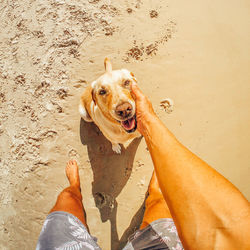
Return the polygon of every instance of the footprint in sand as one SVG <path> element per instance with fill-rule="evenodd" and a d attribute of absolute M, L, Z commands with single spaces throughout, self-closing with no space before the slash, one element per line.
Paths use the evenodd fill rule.
<path fill-rule="evenodd" d="M 162 107 L 165 111 L 165 112 L 169 113 L 173 112 L 174 106 L 174 102 L 173 100 L 169 98 L 167 98 L 163 99 L 160 103 L 160 107 Z"/>

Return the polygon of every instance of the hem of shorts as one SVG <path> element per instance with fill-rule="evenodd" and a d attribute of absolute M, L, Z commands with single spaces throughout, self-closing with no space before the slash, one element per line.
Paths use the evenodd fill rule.
<path fill-rule="evenodd" d="M 90 233 L 87 228 L 77 217 L 72 214 L 68 212 L 62 211 L 56 211 L 49 213 L 47 217 L 48 218 L 56 214 L 64 214 L 66 217 L 66 215 L 69 216 L 77 222 L 78 222 L 80 226 L 84 228 L 89 234 L 91 236 L 95 243 L 97 243 L 98 239 L 98 238 L 90 234 Z"/>
<path fill-rule="evenodd" d="M 136 230 L 135 232 L 128 237 L 128 242 L 131 242 L 136 234 L 143 234 L 146 230 L 147 232 L 148 228 L 152 228 L 153 230 L 153 226 L 163 223 L 167 221 L 170 221 L 174 223 L 173 219 L 171 218 L 162 218 L 158 219 L 152 222 L 148 225 L 145 228 Z"/>
<path fill-rule="evenodd" d="M 76 221 L 88 231 L 86 227 L 77 217 L 72 214 L 68 212 L 62 211 L 56 211 L 49 213 L 47 217 L 48 218 L 52 216 L 52 215 L 59 214 L 63 214 L 69 216 Z"/>
<path fill-rule="evenodd" d="M 166 221 L 170 221 L 174 223 L 173 219 L 171 218 L 162 218 L 158 219 L 152 222 L 146 227 L 144 228 L 148 228 L 147 227 L 155 225 L 160 224 Z"/>

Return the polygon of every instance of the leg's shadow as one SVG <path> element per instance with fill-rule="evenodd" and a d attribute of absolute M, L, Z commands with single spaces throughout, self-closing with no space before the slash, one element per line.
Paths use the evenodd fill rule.
<path fill-rule="evenodd" d="M 117 204 L 116 198 L 120 193 L 130 177 L 133 165 L 135 154 L 141 140 L 141 138 L 135 138 L 126 149 L 122 145 L 122 150 L 121 154 L 114 153 L 111 147 L 111 143 L 104 137 L 97 126 L 93 123 L 88 123 L 81 119 L 80 126 L 80 136 L 82 144 L 87 146 L 88 154 L 93 173 L 92 193 L 94 197 L 96 205 L 100 212 L 102 222 L 109 220 L 111 225 L 111 249 L 114 250 L 120 249 L 125 243 L 130 233 L 137 229 L 142 219 L 143 213 L 143 205 L 138 211 L 132 220 L 130 225 L 119 241 L 116 224 Z"/>

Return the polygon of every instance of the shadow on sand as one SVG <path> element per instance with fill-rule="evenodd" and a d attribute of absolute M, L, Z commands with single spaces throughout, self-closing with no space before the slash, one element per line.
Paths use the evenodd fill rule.
<path fill-rule="evenodd" d="M 116 199 L 126 184 L 131 174 L 135 154 L 141 140 L 141 138 L 134 139 L 126 149 L 122 145 L 122 153 L 118 154 L 114 153 L 111 147 L 111 143 L 104 137 L 97 126 L 93 123 L 88 123 L 81 119 L 80 126 L 80 135 L 82 144 L 87 146 L 88 154 L 93 173 L 92 193 L 94 197 L 96 205 L 100 212 L 102 222 L 110 221 L 111 227 L 111 249 L 114 250 L 121 249 L 125 245 L 130 234 L 132 234 L 139 226 L 142 220 L 144 211 L 144 202 L 132 219 L 130 225 L 123 234 L 121 238 L 118 237 L 116 220 L 117 212 L 117 207 L 118 205 Z"/>

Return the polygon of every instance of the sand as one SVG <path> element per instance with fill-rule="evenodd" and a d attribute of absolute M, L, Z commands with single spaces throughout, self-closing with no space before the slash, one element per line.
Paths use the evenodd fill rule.
<path fill-rule="evenodd" d="M 250 27 L 249 2 L 244 0 L 236 1 L 187 1 L 183 0 L 171 1 L 151 1 L 147 0 L 117 1 L 94 0 L 84 1 L 53 0 L 33 1 L 2 0 L 0 9 L 0 148 L 0 249 L 34 249 L 44 220 L 60 191 L 68 185 L 64 172 L 66 162 L 70 159 L 76 159 L 80 167 L 81 184 L 90 232 L 97 237 L 100 245 L 103 249 L 119 249 L 124 245 L 129 234 L 139 227 L 143 212 L 143 202 L 153 167 L 150 157 L 143 139 L 137 139 L 119 155 L 113 154 L 110 144 L 94 125 L 81 121 L 78 111 L 79 98 L 86 85 L 97 78 L 104 71 L 103 60 L 107 56 L 112 60 L 114 69 L 127 68 L 134 73 L 142 90 L 149 96 L 158 115 L 181 142 L 220 172 L 241 190 L 246 197 L 250 200 L 250 153 L 250 87 L 249 83 L 250 77 L 250 37 L 248 32 Z M 171 97 L 175 106 L 170 109 L 161 105 L 161 101 Z"/>

